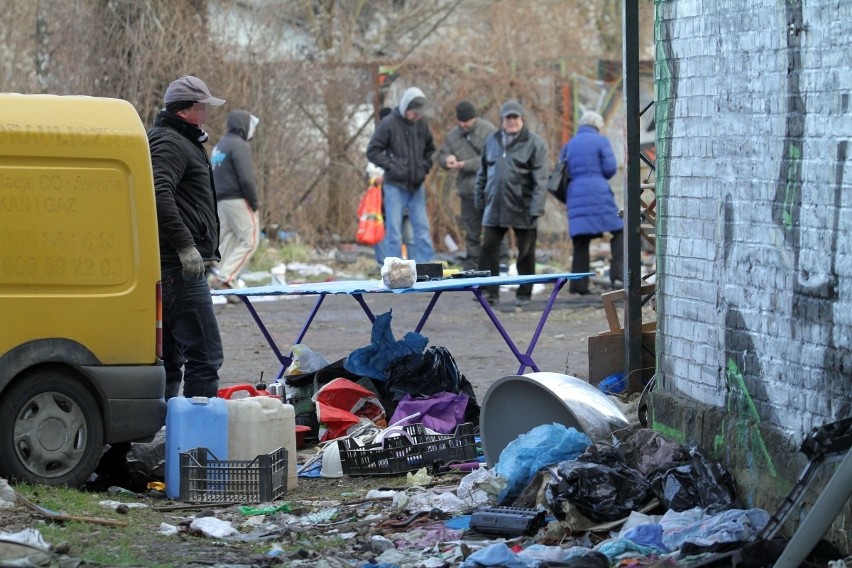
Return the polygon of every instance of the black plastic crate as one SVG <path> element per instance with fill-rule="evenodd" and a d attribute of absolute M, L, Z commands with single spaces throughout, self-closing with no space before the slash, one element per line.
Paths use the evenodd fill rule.
<path fill-rule="evenodd" d="M 467 462 L 477 460 L 477 454 L 473 423 L 460 424 L 453 435 L 427 434 L 423 425 L 418 423 L 403 427 L 407 437 L 402 435 L 386 438 L 382 443 L 359 446 L 355 440 L 346 437 L 338 442 L 343 473 L 349 475 L 387 475 L 404 473 L 431 466 L 435 461 L 450 462 Z"/>
<path fill-rule="evenodd" d="M 268 454 L 260 454 L 253 460 L 220 460 L 206 448 L 197 448 L 180 454 L 180 500 L 192 502 L 226 502 L 231 501 L 265 503 L 273 501 L 283 496 L 287 490 L 288 457 L 286 449 L 282 447 Z"/>

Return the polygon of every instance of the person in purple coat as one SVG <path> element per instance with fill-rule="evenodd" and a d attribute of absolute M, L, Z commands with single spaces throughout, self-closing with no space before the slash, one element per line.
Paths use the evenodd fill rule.
<path fill-rule="evenodd" d="M 608 180 L 616 174 L 617 164 L 610 143 L 600 132 L 604 124 L 602 116 L 595 111 L 587 111 L 580 117 L 578 132 L 561 149 L 559 160 L 565 163 L 571 177 L 567 192 L 566 204 L 568 217 L 569 232 L 573 246 L 572 273 L 590 272 L 590 241 L 608 232 L 612 235 L 610 243 L 612 257 L 610 273 L 611 284 L 615 287 L 617 282 L 623 283 L 623 222 L 620 216 Z M 589 294 L 589 277 L 570 281 L 569 292 L 582 295 Z"/>

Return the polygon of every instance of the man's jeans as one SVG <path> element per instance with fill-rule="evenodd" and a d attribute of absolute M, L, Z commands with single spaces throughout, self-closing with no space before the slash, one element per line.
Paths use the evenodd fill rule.
<path fill-rule="evenodd" d="M 426 210 L 425 195 L 425 189 L 422 185 L 414 191 L 389 184 L 385 182 L 383 192 L 386 231 L 382 246 L 383 254 L 388 257 L 397 257 L 402 258 L 402 228 L 403 212 L 407 209 L 414 235 L 413 250 L 408 251 L 408 257 L 419 263 L 426 263 L 431 261 L 434 256 L 429 223 Z"/>
<path fill-rule="evenodd" d="M 197 396 L 216 397 L 219 383 L 218 371 L 223 361 L 223 352 L 219 330 L 206 277 L 202 275 L 197 281 L 189 282 L 184 281 L 181 268 L 169 268 L 162 271 L 163 319 L 163 356 L 166 375 L 165 400 L 178 396 L 182 378 L 184 382 L 183 394 L 187 397 Z"/>

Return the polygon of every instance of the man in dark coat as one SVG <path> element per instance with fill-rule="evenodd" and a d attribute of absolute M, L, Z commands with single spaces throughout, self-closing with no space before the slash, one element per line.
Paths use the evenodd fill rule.
<path fill-rule="evenodd" d="M 547 192 L 548 164 L 547 146 L 543 139 L 529 130 L 524 123 L 524 109 L 519 102 L 510 99 L 501 108 L 502 128 L 487 137 L 477 176 L 475 191 L 475 205 L 483 211 L 484 234 L 480 257 L 479 268 L 490 271 L 492 275 L 499 275 L 499 252 L 500 244 L 509 228 L 513 231 L 518 245 L 517 269 L 519 275 L 535 274 L 535 253 L 537 237 L 537 220 L 544 212 Z M 515 306 L 523 306 L 529 303 L 532 291 L 532 284 L 524 284 L 517 288 Z M 499 287 L 484 290 L 486 299 L 492 304 L 498 301 Z"/>
<path fill-rule="evenodd" d="M 477 116 L 475 108 L 469 101 L 463 101 L 456 106 L 456 117 L 459 123 L 446 134 L 444 144 L 439 153 L 439 165 L 446 170 L 456 171 L 456 185 L 461 204 L 461 223 L 465 236 L 465 250 L 466 254 L 463 264 L 464 270 L 477 269 L 481 244 L 482 222 L 482 210 L 475 207 L 474 200 L 474 188 L 482 151 L 487 136 L 497 130 L 491 122 Z"/>
<path fill-rule="evenodd" d="M 195 76 L 184 76 L 171 83 L 165 92 L 165 108 L 157 115 L 154 126 L 148 132 L 158 218 L 163 302 L 163 357 L 166 374 L 165 399 L 179 395 L 181 379 L 184 383 L 183 396 L 216 397 L 219 381 L 218 372 L 223 360 L 222 344 L 206 277 L 205 263 L 218 261 L 219 222 L 210 165 L 204 145 L 209 136 L 201 129 L 209 116 L 209 106 L 220 106 L 226 102 L 212 96 L 206 84 Z"/>

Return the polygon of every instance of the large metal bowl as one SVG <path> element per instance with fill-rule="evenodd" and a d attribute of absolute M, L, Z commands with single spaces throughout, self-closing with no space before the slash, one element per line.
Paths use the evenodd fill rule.
<path fill-rule="evenodd" d="M 517 376 L 506 376 L 494 382 L 488 390 L 481 405 L 480 424 L 483 451 L 489 466 L 494 466 L 503 450 L 509 443 L 539 425 L 557 423 L 584 433 L 594 442 L 611 442 L 613 431 L 629 426 L 629 422 L 616 404 L 608 396 L 584 381 L 572 376 L 549 372 L 538 372 Z"/>

